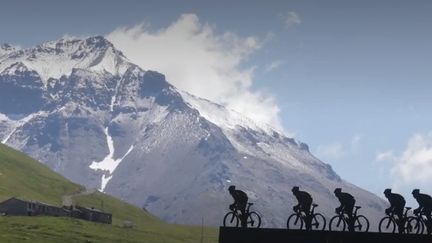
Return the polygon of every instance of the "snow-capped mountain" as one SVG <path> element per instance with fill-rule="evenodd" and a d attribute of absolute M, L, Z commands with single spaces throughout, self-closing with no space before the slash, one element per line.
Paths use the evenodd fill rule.
<path fill-rule="evenodd" d="M 64 38 L 57 41 L 53 41 L 41 44 L 34 48 L 17 50 L 9 44 L 2 44 L 3 55 L 0 55 L 3 60 L 0 63 L 0 70 L 3 70 L 2 74 L 13 74 L 18 68 L 31 70 L 36 72 L 44 85 L 48 85 L 49 78 L 58 79 L 65 75 L 67 76 L 71 75 L 73 69 L 84 69 L 98 73 L 108 72 L 113 75 L 123 75 L 129 65 L 121 52 L 115 49 L 112 44 L 102 37 L 98 36 L 82 40 L 71 38 Z"/>
<path fill-rule="evenodd" d="M 9 44 L 1 44 L 0 47 L 0 59 L 3 56 L 15 51 L 20 48 L 18 48 Z"/>
<path fill-rule="evenodd" d="M 326 164 L 316 158 L 310 153 L 307 145 L 292 139 L 264 124 L 258 124 L 236 112 L 209 101 L 178 90 L 166 81 L 164 75 L 153 71 L 146 71 L 132 63 L 108 41 L 102 37 L 91 37 L 86 39 L 67 38 L 42 44 L 33 48 L 15 49 L 8 45 L 3 45 L 0 54 L 0 140 L 36 158 L 73 181 L 91 188 L 96 188 L 145 208 L 166 221 L 178 223 L 198 224 L 203 216 L 207 224 L 218 225 L 232 200 L 227 192 L 228 185 L 234 184 L 248 193 L 267 226 L 284 227 L 287 218 L 295 202 L 291 192 L 292 186 L 297 185 L 310 192 L 320 206 L 318 210 L 330 217 L 338 203 L 332 192 L 335 187 L 341 187 L 355 195 L 359 204 L 363 206 L 362 212 L 371 218 L 381 217 L 384 204 L 378 197 L 343 180 Z"/>

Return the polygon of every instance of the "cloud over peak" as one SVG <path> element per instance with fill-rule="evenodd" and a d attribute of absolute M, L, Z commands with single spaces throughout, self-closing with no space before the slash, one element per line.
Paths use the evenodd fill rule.
<path fill-rule="evenodd" d="M 195 14 L 182 14 L 180 18 L 167 27 L 154 31 L 149 30 L 148 25 L 144 24 L 119 28 L 108 34 L 107 38 L 133 62 L 147 70 L 156 70 L 165 74 L 169 82 L 180 89 L 201 97 L 220 103 L 249 117 L 254 120 L 272 125 L 278 129 L 282 129 L 279 117 L 279 108 L 273 96 L 262 91 L 253 89 L 253 77 L 255 66 L 244 67 L 244 63 L 249 56 L 261 48 L 263 40 L 253 36 L 243 37 L 231 32 L 218 33 L 215 28 L 206 23 L 202 23 Z"/>

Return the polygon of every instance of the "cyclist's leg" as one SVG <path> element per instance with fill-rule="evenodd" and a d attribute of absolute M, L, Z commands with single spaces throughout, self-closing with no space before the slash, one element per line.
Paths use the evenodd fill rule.
<path fill-rule="evenodd" d="M 351 232 L 355 231 L 354 230 L 354 222 L 355 224 L 354 220 L 355 220 L 353 217 L 354 204 L 350 205 L 346 205 L 344 208 L 344 212 L 348 215 L 348 221 L 347 219 L 348 226 L 348 230 Z"/>
<path fill-rule="evenodd" d="M 246 211 L 246 207 L 247 201 L 242 201 L 238 203 L 238 208 L 241 212 L 240 220 L 241 222 L 241 226 L 243 227 L 247 227 L 247 218 L 248 216 Z"/>
<path fill-rule="evenodd" d="M 402 207 L 398 207 L 394 209 L 394 212 L 396 216 L 397 214 L 397 219 L 395 220 L 398 226 L 398 229 L 399 233 L 403 233 L 404 229 L 405 221 L 405 217 L 404 219 L 403 212 L 404 208 Z"/>
<path fill-rule="evenodd" d="M 306 230 L 310 230 L 311 228 L 312 215 L 310 214 L 311 204 L 310 203 L 302 205 L 302 208 L 306 216 L 305 218 L 305 222 Z"/>
<path fill-rule="evenodd" d="M 429 209 L 424 209 L 423 212 L 427 218 L 426 225 L 427 229 L 427 233 L 430 234 L 432 233 L 432 221 L 431 216 L 432 210 L 428 208 Z"/>

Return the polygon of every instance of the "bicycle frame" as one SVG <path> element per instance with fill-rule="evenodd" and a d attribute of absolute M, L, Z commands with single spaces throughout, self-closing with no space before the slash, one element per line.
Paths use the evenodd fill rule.
<path fill-rule="evenodd" d="M 240 210 L 236 207 L 232 210 L 231 211 L 235 214 L 236 218 L 237 216 L 240 220 L 242 215 L 241 210 Z M 250 209 L 253 204 L 254 203 L 248 203 L 247 208 L 246 206 L 245 213 L 248 218 L 250 214 Z M 250 222 L 246 222 L 249 223 L 254 222 L 252 221 L 248 221 Z"/>
<path fill-rule="evenodd" d="M 306 216 L 304 212 L 302 210 L 298 209 L 294 211 L 297 216 L 295 222 L 295 224 L 297 224 L 299 219 L 303 221 L 305 221 Z"/>
<path fill-rule="evenodd" d="M 232 212 L 238 217 L 242 215 L 241 210 L 236 207 L 233 209 L 231 209 L 231 213 Z M 245 210 L 246 215 L 248 215 L 250 211 L 251 204 L 249 202 L 248 205 Z"/>
<path fill-rule="evenodd" d="M 350 219 L 348 215 L 342 210 L 340 210 L 337 215 L 341 218 L 338 220 L 341 220 L 345 221 L 345 222 L 349 227 L 349 221 Z M 362 226 L 360 225 L 355 226 L 355 222 L 358 218 L 357 212 L 360 207 L 355 207 L 353 212 L 352 214 L 352 218 L 353 228 L 359 228 Z M 339 226 L 340 221 L 338 223 Z"/>
<path fill-rule="evenodd" d="M 407 215 L 408 211 L 412 208 L 409 207 L 405 207 L 404 212 L 401 219 L 400 217 L 399 219 L 399 216 L 396 220 L 395 215 L 395 213 L 393 209 L 390 213 L 386 214 L 393 219 L 392 220 L 396 223 L 400 222 L 400 220 L 404 221 L 405 220 L 409 217 Z"/>
<path fill-rule="evenodd" d="M 404 226 L 405 223 L 408 219 L 408 211 L 412 208 L 408 207 L 405 207 L 404 212 L 401 219 L 399 216 L 395 214 L 395 211 L 393 210 L 385 214 L 392 220 L 387 223 L 386 228 L 388 228 L 390 227 L 390 223 L 395 223 L 393 224 L 399 228 L 399 231 L 402 227 L 403 229 L 404 230 L 410 228 Z M 398 216 L 397 218 L 395 217 Z"/>
<path fill-rule="evenodd" d="M 307 227 L 307 222 L 306 220 L 308 216 L 306 214 L 303 210 L 298 209 L 294 211 L 297 216 L 298 214 L 298 217 L 296 219 L 295 224 L 297 224 L 297 220 L 302 220 L 305 224 L 306 229 Z M 315 212 L 314 213 L 315 208 L 319 205 L 314 204 L 310 205 L 312 206 L 309 213 L 309 217 L 311 217 L 310 221 L 310 225 L 311 227 L 316 225 L 319 223 L 317 222 L 314 223 L 313 220 Z"/>
<path fill-rule="evenodd" d="M 306 213 L 302 210 L 298 209 L 297 210 L 293 211 L 301 217 L 304 218 L 306 217 Z M 309 215 L 313 215 L 314 213 L 314 211 L 317 206 L 318 205 L 313 204 L 310 210 Z"/>
<path fill-rule="evenodd" d="M 223 223 L 224 226 L 229 225 L 233 225 L 233 222 L 235 227 L 238 227 L 239 221 L 242 223 L 242 227 L 247 227 L 248 224 L 252 227 L 259 228 L 261 224 L 261 218 L 259 214 L 257 212 L 251 211 L 251 207 L 254 203 L 248 203 L 245 209 L 245 214 L 242 214 L 238 207 L 230 208 L 230 212 L 227 213 L 224 218 Z"/>

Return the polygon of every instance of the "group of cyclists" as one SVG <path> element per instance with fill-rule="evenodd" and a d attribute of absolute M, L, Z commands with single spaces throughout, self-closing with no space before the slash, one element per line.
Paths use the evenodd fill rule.
<path fill-rule="evenodd" d="M 391 189 L 385 189 L 384 194 L 390 203 L 390 207 L 385 210 L 386 215 L 394 215 L 398 216 L 394 220 L 398 228 L 398 230 L 401 234 L 405 229 L 405 225 L 412 219 L 417 219 L 414 217 L 407 217 L 407 213 L 410 207 L 405 207 L 406 202 L 403 196 L 399 194 L 391 192 Z M 432 208 L 432 197 L 429 195 L 421 193 L 419 189 L 414 189 L 412 192 L 413 197 L 415 198 L 419 205 L 419 207 L 413 211 L 414 215 L 415 215 L 423 222 L 421 223 L 425 225 L 427 234 L 432 234 L 432 222 L 431 218 Z M 422 219 L 425 215 L 426 220 Z M 406 209 L 404 214 L 404 208 Z"/>
<path fill-rule="evenodd" d="M 410 227 L 418 227 L 414 223 L 418 223 L 420 219 L 426 228 L 428 234 L 432 234 L 432 221 L 431 217 L 432 211 L 432 197 L 426 194 L 422 194 L 419 189 L 413 189 L 412 194 L 420 206 L 413 211 L 414 215 L 421 218 L 407 217 L 407 211 L 412 208 L 405 207 L 406 202 L 403 196 L 397 193 L 393 193 L 391 189 L 385 189 L 384 194 L 391 206 L 385 210 L 387 217 L 382 219 L 380 223 L 380 231 L 394 223 L 400 234 L 406 230 L 407 221 L 410 221 Z M 339 200 L 340 206 L 335 209 L 337 216 L 333 217 L 346 221 L 348 231 L 355 231 L 355 221 L 362 217 L 367 221 L 367 228 L 370 224 L 364 216 L 357 216 L 357 211 L 360 207 L 355 205 L 356 200 L 352 195 L 346 192 L 342 192 L 342 188 L 335 188 L 334 193 L 335 197 Z M 299 186 L 294 186 L 291 191 L 299 203 L 293 207 L 293 211 L 298 215 L 303 214 L 302 219 L 304 222 L 306 230 L 310 230 L 313 225 L 313 219 L 317 221 L 316 216 L 322 217 L 325 225 L 325 220 L 322 215 L 314 213 L 314 208 L 319 205 L 313 203 L 313 198 L 308 192 L 300 190 Z M 248 219 L 250 215 L 249 208 L 252 204 L 248 202 L 248 197 L 245 192 L 237 189 L 233 185 L 228 188 L 229 192 L 234 199 L 234 203 L 229 206 L 230 210 L 234 212 L 238 210 L 241 214 L 238 217 L 242 227 L 247 227 Z M 333 219 L 330 222 L 330 230 L 331 228 Z M 257 214 L 260 225 L 261 220 Z M 426 218 L 424 221 L 423 216 Z"/>

